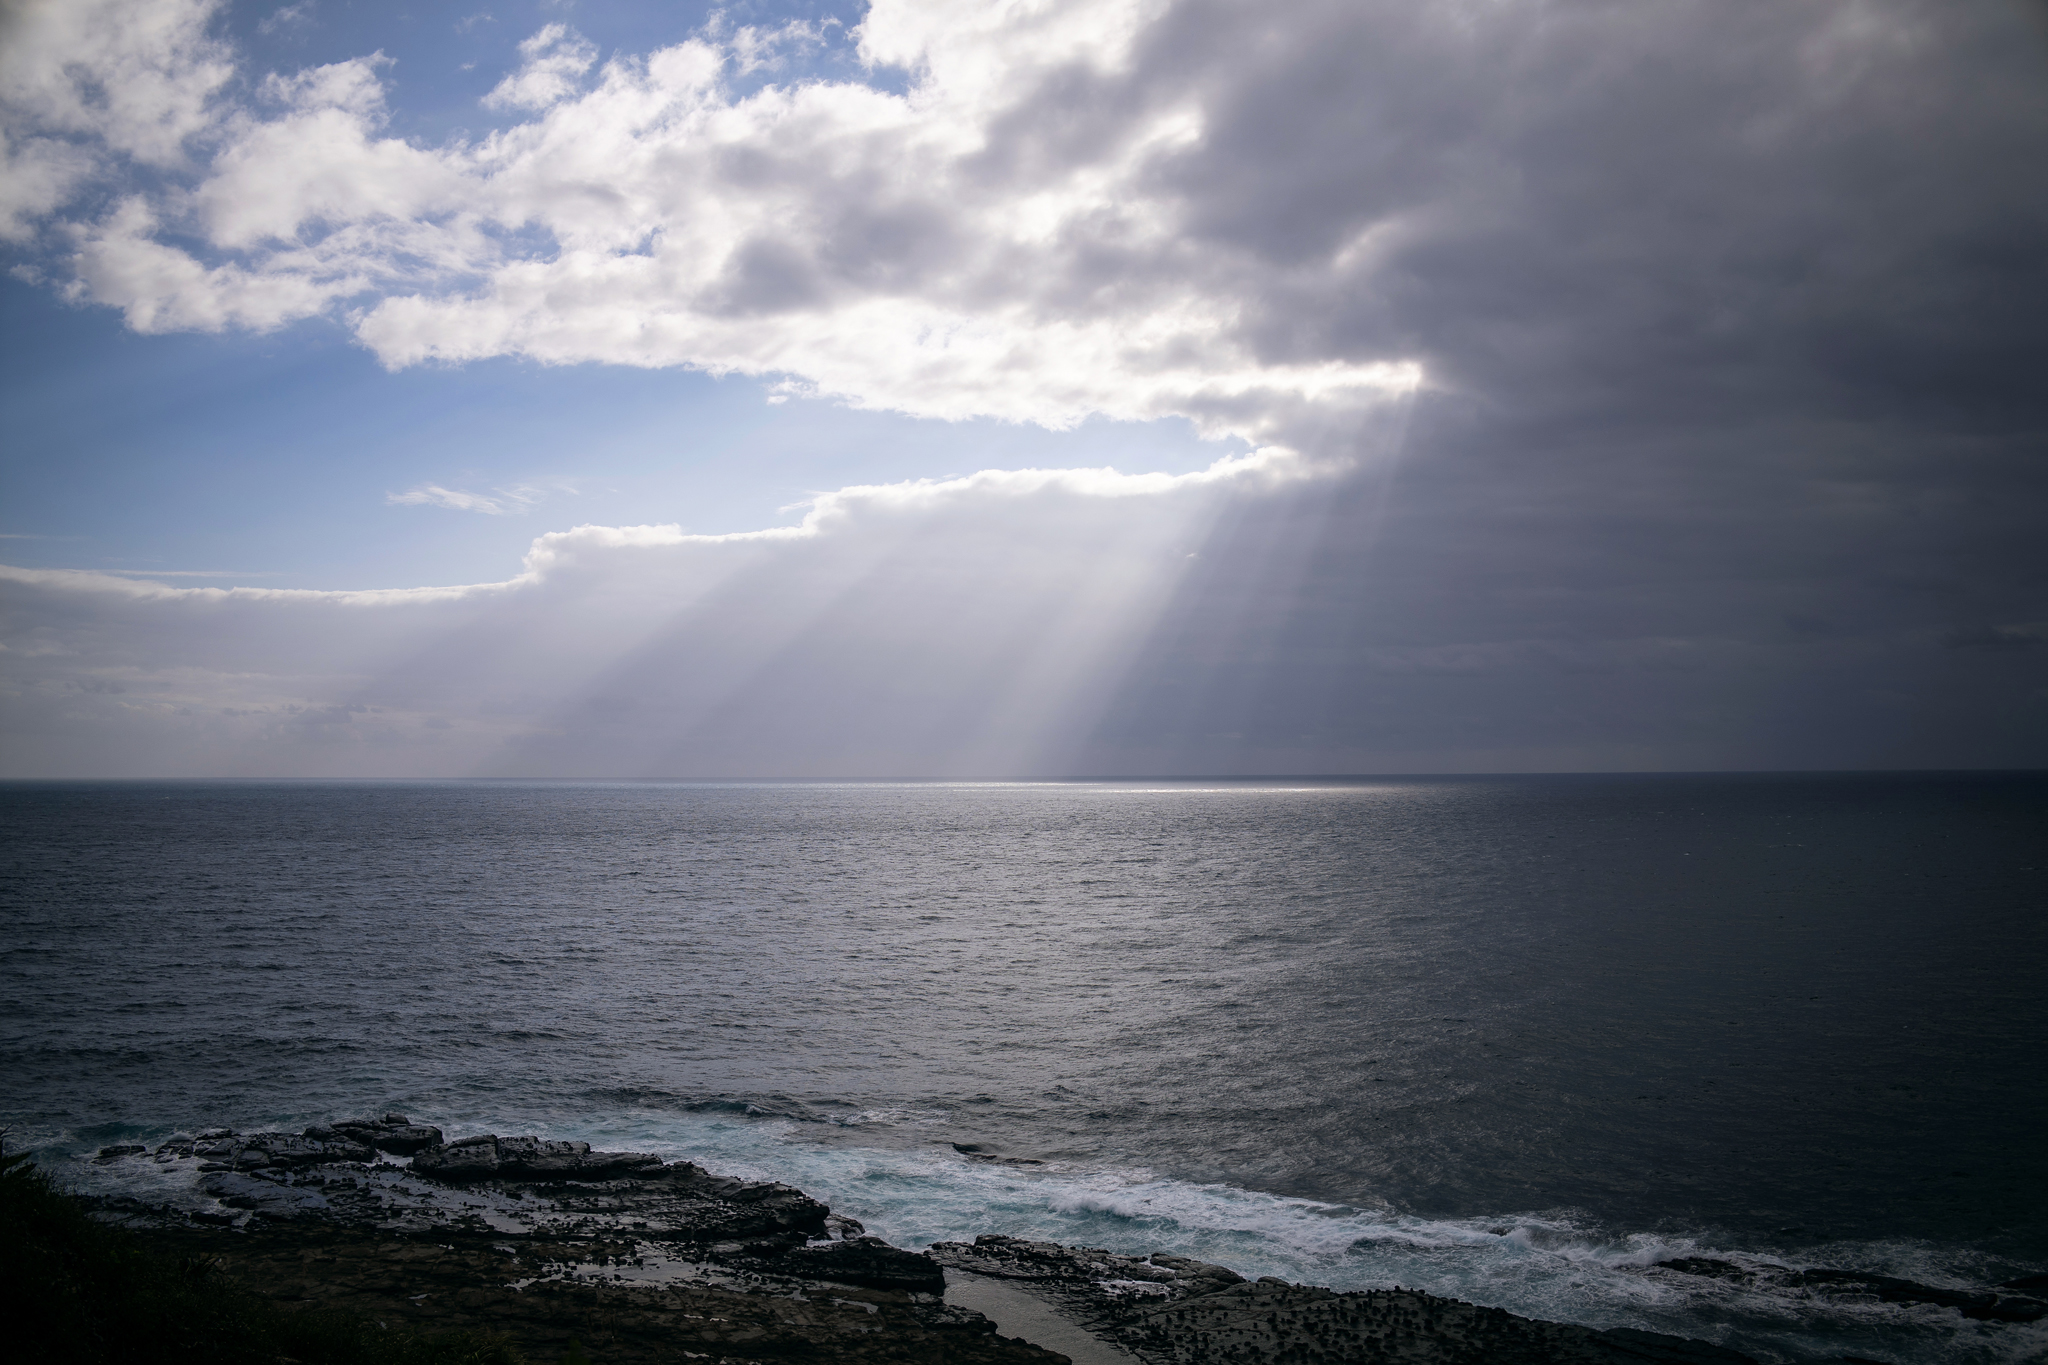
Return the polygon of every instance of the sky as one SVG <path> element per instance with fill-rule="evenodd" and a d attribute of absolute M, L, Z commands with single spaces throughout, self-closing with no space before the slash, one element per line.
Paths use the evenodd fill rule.
<path fill-rule="evenodd" d="M 0 777 L 683 779 L 2048 767 L 2048 7 L 2036 0 L 1441 0 L 877 0 L 872 5 L 145 0 L 0 0 L 0 433 Z"/>

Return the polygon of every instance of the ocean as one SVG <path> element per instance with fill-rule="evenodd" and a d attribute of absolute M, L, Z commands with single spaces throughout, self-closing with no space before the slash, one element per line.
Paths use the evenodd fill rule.
<path fill-rule="evenodd" d="M 96 1147 L 225 1125 L 250 1132 L 395 1109 L 448 1130 L 578 1138 L 796 1184 L 903 1246 L 997 1231 L 1133 1252 L 1168 1250 L 1337 1289 L 1404 1285 L 1557 1320 L 1703 1336 L 1767 1360 L 2020 1361 L 2048 1356 L 2048 1324 L 1977 1323 L 1948 1310 L 1788 1287 L 1776 1269 L 1833 1266 L 1969 1288 L 2048 1270 L 2047 776 L 1934 774 L 671 785 L 23 783 L 0 785 L 0 1068 L 8 1149 L 35 1148 L 79 1188 L 143 1194 L 155 1168 L 81 1162 Z M 1716 1278 L 1656 1266 L 1707 1256 L 1760 1274 Z"/>

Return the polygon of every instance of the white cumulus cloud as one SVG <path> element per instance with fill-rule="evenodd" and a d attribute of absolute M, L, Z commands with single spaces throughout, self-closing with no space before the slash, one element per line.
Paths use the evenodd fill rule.
<path fill-rule="evenodd" d="M 60 129 L 100 148 L 100 173 L 120 179 L 113 153 L 192 156 L 182 188 L 135 190 L 108 215 L 50 221 L 79 296 L 124 309 L 138 329 L 269 327 L 346 304 L 357 335 L 390 366 L 515 354 L 547 362 L 676 366 L 770 377 L 785 390 L 943 419 L 986 415 L 1066 427 L 1096 413 L 1129 420 L 1184 415 L 1207 433 L 1264 441 L 1412 389 L 1422 377 L 1414 360 L 1384 346 L 1290 353 L 1250 333 L 1246 317 L 1265 281 L 1255 261 L 1198 249 L 1186 234 L 1189 205 L 1165 172 L 1206 133 L 1202 88 L 1156 89 L 1132 75 L 1133 50 L 1167 10 L 1146 0 L 997 7 L 876 4 L 855 36 L 862 59 L 915 72 L 901 95 L 856 81 L 812 79 L 736 92 L 728 77 L 772 70 L 829 40 L 830 26 L 735 27 L 720 18 L 698 36 L 655 52 L 610 58 L 560 22 L 534 33 L 485 105 L 526 115 L 479 142 L 424 145 L 388 135 L 377 55 L 264 79 L 254 103 L 222 102 L 229 52 L 206 35 L 211 6 L 198 0 L 129 0 L 123 9 L 166 38 L 146 70 L 159 88 L 147 114 L 100 111 L 77 93 L 140 60 L 78 26 L 43 20 L 25 88 L 10 120 L 30 142 Z M 80 171 L 33 151 L 10 209 L 17 225 L 60 209 Z M 1039 107 L 1078 80 L 1096 105 L 1086 139 L 1048 139 Z"/>
<path fill-rule="evenodd" d="M 486 109 L 520 108 L 543 109 L 564 99 L 575 91 L 582 77 L 596 61 L 597 49 L 564 25 L 557 23 L 546 26 L 519 45 L 523 66 L 503 80 L 483 98 Z"/>
<path fill-rule="evenodd" d="M 41 133 L 87 136 L 111 155 L 162 168 L 186 163 L 189 140 L 213 126 L 220 113 L 216 96 L 235 74 L 232 50 L 206 32 L 218 0 L 15 0 L 0 9 L 0 101 L 10 125 L 27 125 Z"/>

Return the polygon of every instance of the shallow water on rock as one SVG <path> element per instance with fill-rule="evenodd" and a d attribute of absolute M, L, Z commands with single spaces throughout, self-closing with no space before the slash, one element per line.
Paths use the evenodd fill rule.
<path fill-rule="evenodd" d="M 14 784 L 0 789 L 6 1116 L 13 1138 L 58 1154 L 207 1127 L 288 1128 L 393 1108 L 449 1130 L 584 1140 L 797 1184 L 904 1245 L 995 1231 L 1136 1251 L 1175 1249 L 1244 1270 L 1350 1288 L 1399 1282 L 1543 1317 L 1696 1334 L 1760 1354 L 1847 1353 L 1896 1360 L 2018 1360 L 2048 1347 L 2040 1329 L 1654 1268 L 1679 1255 L 1870 1270 L 1964 1288 L 2048 1267 L 2048 1192 L 2036 1173 L 2048 1088 L 2040 830 L 2048 827 L 2048 782 L 2035 777 L 1540 778 L 1355 782 L 735 786 Z M 120 1182 L 112 1163 L 77 1178 Z"/>

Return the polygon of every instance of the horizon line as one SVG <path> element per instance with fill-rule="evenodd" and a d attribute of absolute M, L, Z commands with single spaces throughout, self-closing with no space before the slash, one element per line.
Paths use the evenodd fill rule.
<path fill-rule="evenodd" d="M 1192 783 L 1316 782 L 1343 783 L 1457 779 L 1679 777 L 2048 776 L 2048 767 L 1993 767 L 1674 769 L 1575 769 L 1321 773 L 1175 774 L 1143 773 L 1019 776 L 994 775 L 632 778 L 504 776 L 423 777 L 275 777 L 195 776 L 112 777 L 0 776 L 0 786 L 42 784 L 370 785 L 699 786 L 953 785 L 1053 785 L 1147 782 Z"/>

